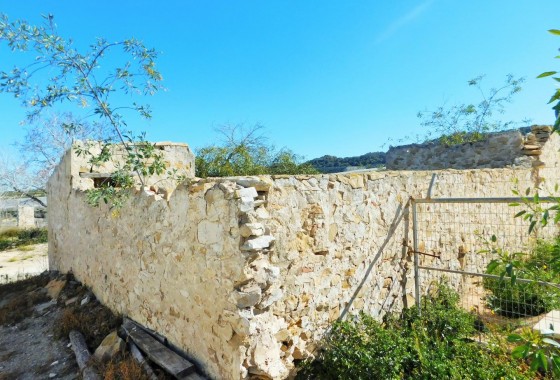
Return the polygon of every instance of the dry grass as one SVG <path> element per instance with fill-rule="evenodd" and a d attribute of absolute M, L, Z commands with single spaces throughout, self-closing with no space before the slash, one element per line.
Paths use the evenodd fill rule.
<path fill-rule="evenodd" d="M 0 285 L 0 300 L 3 300 L 0 310 L 0 325 L 12 325 L 32 315 L 34 306 L 42 302 L 50 300 L 43 287 L 49 282 L 49 275 L 40 275 L 22 281 Z"/>
<path fill-rule="evenodd" d="M 12 325 L 32 315 L 34 306 L 42 302 L 46 302 L 50 299 L 47 294 L 39 289 L 29 293 L 15 297 L 8 301 L 4 307 L 0 308 L 0 325 Z"/>
<path fill-rule="evenodd" d="M 105 367 L 102 373 L 104 380 L 149 380 L 149 377 L 145 373 L 141 366 L 130 356 L 127 355 L 120 360 L 114 361 L 109 362 Z"/>
<path fill-rule="evenodd" d="M 89 349 L 93 351 L 97 348 L 103 339 L 110 333 L 122 324 L 122 318 L 113 314 L 110 310 L 95 300 L 90 302 L 83 306 L 77 306 L 66 308 L 57 324 L 55 333 L 57 337 L 68 337 L 70 331 L 75 330 L 80 331 L 84 336 Z"/>
<path fill-rule="evenodd" d="M 24 246 L 19 246 L 18 249 L 19 251 L 26 252 L 33 251 L 35 249 L 34 246 L 30 245 L 22 245 Z M 29 256 L 32 257 L 34 256 Z"/>
<path fill-rule="evenodd" d="M 0 231 L 0 237 L 13 238 L 18 236 L 21 230 L 20 228 L 16 227 L 7 227 L 5 228 L 1 228 Z"/>

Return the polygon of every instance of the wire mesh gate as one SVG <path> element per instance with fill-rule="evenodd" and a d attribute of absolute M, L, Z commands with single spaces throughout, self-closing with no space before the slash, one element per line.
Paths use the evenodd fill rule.
<path fill-rule="evenodd" d="M 554 250 L 560 250 L 559 228 L 551 224 L 530 234 L 528 221 L 514 215 L 526 208 L 522 198 L 499 198 L 460 198 L 416 199 L 412 201 L 414 267 L 416 304 L 421 306 L 421 297 L 429 292 L 431 287 L 443 279 L 453 288 L 458 290 L 463 308 L 476 314 L 479 319 L 489 326 L 537 326 L 541 329 L 556 329 L 560 335 L 560 310 L 560 287 L 560 276 L 550 268 Z M 555 198 L 541 198 L 541 202 L 555 201 Z M 511 206 L 516 203 L 521 205 Z"/>

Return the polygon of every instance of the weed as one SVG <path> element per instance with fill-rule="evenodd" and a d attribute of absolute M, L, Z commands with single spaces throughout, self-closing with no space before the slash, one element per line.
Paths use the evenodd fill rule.
<path fill-rule="evenodd" d="M 440 284 L 433 294 L 423 298 L 421 316 L 416 307 L 407 310 L 400 316 L 389 316 L 381 323 L 375 321 L 372 317 L 362 314 L 354 321 L 343 321 L 335 323 L 323 343 L 323 349 L 314 361 L 306 361 L 300 366 L 299 379 L 468 379 L 532 379 L 535 375 L 523 363 L 519 363 L 512 359 L 503 347 L 483 347 L 469 339 L 475 332 L 475 320 L 473 316 L 458 307 L 459 296 L 444 284 Z"/>
<path fill-rule="evenodd" d="M 35 244 L 43 243 L 47 242 L 48 234 L 46 228 L 35 228 L 27 229 L 11 228 L 0 231 L 0 251 L 18 247 L 23 246 L 27 246 Z"/>
<path fill-rule="evenodd" d="M 489 307 L 496 313 L 507 317 L 514 318 L 539 315 L 552 310 L 560 306 L 560 289 L 536 282 L 541 281 L 555 283 L 560 283 L 560 273 L 552 268 L 555 261 L 560 255 L 560 237 L 552 242 L 539 241 L 531 254 L 525 257 L 519 257 L 520 255 L 509 255 L 507 259 L 494 260 L 487 266 L 487 273 L 502 276 L 500 279 L 484 278 L 484 286 L 490 293 L 486 299 Z M 535 281 L 528 283 L 517 280 L 521 278 Z"/>

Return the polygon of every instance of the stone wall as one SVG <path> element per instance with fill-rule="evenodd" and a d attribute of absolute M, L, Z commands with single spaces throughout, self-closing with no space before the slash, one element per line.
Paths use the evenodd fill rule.
<path fill-rule="evenodd" d="M 442 144 L 437 141 L 432 141 L 421 144 L 414 144 L 389 148 L 386 157 L 386 165 L 388 170 L 419 170 L 442 169 L 502 168 L 507 166 L 526 167 L 542 167 L 546 165 L 546 159 L 550 162 L 557 162 L 556 158 L 551 159 L 550 155 L 558 152 L 560 145 L 560 135 L 551 133 L 552 128 L 548 126 L 531 126 L 531 131 L 524 136 L 519 130 L 513 130 L 490 134 L 485 140 L 477 142 L 460 144 L 449 147 Z"/>
<path fill-rule="evenodd" d="M 426 198 L 434 171 L 397 171 L 308 176 L 264 176 L 201 180 L 192 178 L 164 196 L 152 190 L 137 191 L 117 216 L 106 208 L 91 208 L 86 205 L 84 190 L 93 185 L 83 182 L 78 158 L 69 151 L 49 181 L 49 263 L 51 268 L 71 272 L 111 308 L 161 333 L 195 359 L 212 379 L 245 379 L 250 377 L 282 379 L 293 373 L 295 362 L 312 354 L 327 327 L 338 318 L 364 311 L 377 317 L 413 304 L 414 300 L 411 198 Z M 440 253 L 439 258 L 422 258 L 423 263 L 450 269 L 484 270 L 484 263 L 472 259 L 479 249 L 480 229 L 487 238 L 500 225 L 508 229 L 504 243 L 516 249 L 529 242 L 511 222 L 512 212 L 493 215 L 482 205 L 479 211 L 464 215 L 450 207 L 445 214 L 435 213 L 420 226 L 421 251 Z M 437 171 L 437 178 L 431 190 L 432 197 L 478 197 L 509 196 L 513 178 L 517 179 L 519 188 L 532 187 L 541 182 L 541 168 L 516 168 Z M 449 215 L 459 218 L 465 227 L 458 236 L 449 226 Z M 464 285 L 461 276 L 452 276 L 451 281 L 459 290 Z M 553 170 L 547 173 L 549 183 L 559 179 L 560 172 Z"/>

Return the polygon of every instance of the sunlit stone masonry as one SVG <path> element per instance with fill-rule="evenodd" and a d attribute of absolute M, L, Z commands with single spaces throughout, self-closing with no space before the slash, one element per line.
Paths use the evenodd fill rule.
<path fill-rule="evenodd" d="M 388 171 L 306 176 L 271 176 L 194 179 L 194 156 L 185 144 L 158 143 L 169 166 L 180 171 L 189 178 L 177 186 L 153 178 L 145 189 L 138 189 L 118 214 L 105 207 L 93 208 L 86 204 L 86 190 L 96 186 L 96 179 L 110 174 L 110 166 L 94 170 L 71 150 L 66 153 L 49 181 L 49 263 L 52 270 L 71 272 L 112 309 L 162 334 L 188 354 L 211 379 L 283 379 L 293 375 L 296 362 L 313 354 L 327 327 L 335 320 L 363 311 L 379 317 L 390 311 L 398 311 L 414 303 L 414 287 L 410 199 L 426 197 L 434 172 L 438 177 L 431 191 L 431 197 L 509 196 L 511 179 L 517 178 L 520 186 L 535 186 L 545 176 L 550 183 L 559 179 L 557 154 L 548 151 L 546 144 L 558 144 L 557 136 L 549 136 L 543 146 L 533 155 L 544 165 L 523 165 L 504 168 L 430 171 Z M 475 234 L 466 233 L 461 239 L 453 239 L 443 223 L 438 240 L 448 252 L 432 264 L 447 268 L 459 268 L 465 265 L 465 252 L 475 252 Z M 487 216 L 470 215 L 464 225 L 480 226 Z M 535 141 L 525 136 L 528 145 L 539 145 L 541 132 L 534 131 Z M 451 282 L 460 290 L 462 278 L 458 277 Z M 456 252 L 462 252 L 462 260 L 457 259 Z"/>

